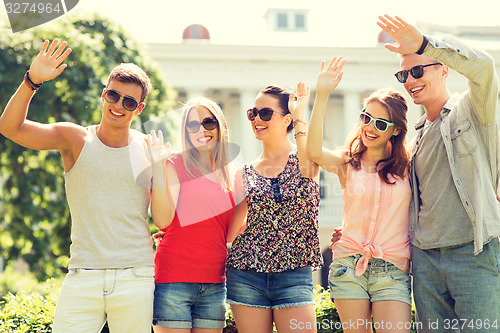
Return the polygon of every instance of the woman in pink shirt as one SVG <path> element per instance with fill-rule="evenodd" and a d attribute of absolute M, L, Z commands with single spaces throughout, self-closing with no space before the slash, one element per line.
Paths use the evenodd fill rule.
<path fill-rule="evenodd" d="M 322 147 L 324 113 L 329 94 L 335 89 L 341 80 L 345 61 L 342 57 L 334 57 L 326 69 L 323 61 L 317 81 L 316 95 L 307 138 L 307 150 L 310 158 L 327 171 L 335 173 L 339 178 L 344 201 L 344 207 L 341 238 L 333 247 L 333 261 L 330 267 L 329 281 L 331 294 L 343 324 L 344 332 L 372 332 L 373 327 L 379 332 L 410 332 L 411 316 L 411 296 L 409 272 L 410 256 L 408 233 L 408 209 L 411 196 L 408 174 L 410 155 L 405 139 L 407 131 L 407 105 L 403 96 L 393 89 L 383 89 L 373 92 L 364 102 L 364 107 L 359 114 L 360 121 L 350 135 L 344 148 L 332 151 Z"/>

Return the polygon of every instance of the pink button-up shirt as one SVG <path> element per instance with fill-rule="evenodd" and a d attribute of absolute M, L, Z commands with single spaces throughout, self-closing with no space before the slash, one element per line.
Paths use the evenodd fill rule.
<path fill-rule="evenodd" d="M 356 267 L 356 276 L 362 275 L 368 267 L 368 263 L 371 258 L 379 258 L 391 263 L 409 273 L 410 259 L 410 249 L 408 228 L 409 224 L 408 208 L 411 197 L 411 192 L 408 177 L 404 179 L 388 176 L 389 180 L 395 184 L 387 184 L 375 173 L 367 173 L 361 169 L 356 171 L 349 164 L 345 187 L 343 191 L 344 206 L 342 228 L 342 236 L 333 249 L 333 259 L 359 254 L 363 255 L 358 261 Z"/>

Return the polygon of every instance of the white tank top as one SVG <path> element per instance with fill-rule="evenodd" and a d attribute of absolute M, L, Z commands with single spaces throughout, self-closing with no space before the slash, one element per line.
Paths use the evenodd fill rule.
<path fill-rule="evenodd" d="M 123 268 L 139 266 L 153 266 L 153 253 L 149 227 L 147 223 L 151 180 L 151 170 L 141 133 L 131 129 L 132 141 L 128 146 L 117 148 L 108 147 L 98 139 L 95 125 L 87 128 L 90 134 L 76 162 L 70 171 L 65 173 L 65 185 L 67 198 L 70 209 L 72 222 L 69 268 L 105 269 L 110 268 Z"/>

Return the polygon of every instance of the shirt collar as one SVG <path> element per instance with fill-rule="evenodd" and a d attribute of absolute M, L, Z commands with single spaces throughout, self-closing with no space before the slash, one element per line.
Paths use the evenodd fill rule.
<path fill-rule="evenodd" d="M 441 117 L 445 114 L 449 113 L 458 103 L 460 98 L 460 94 L 456 93 L 455 93 L 451 95 L 449 99 L 445 104 L 440 114 Z M 424 125 L 427 118 L 426 114 L 425 113 L 415 124 L 415 129 L 417 130 L 421 129 Z"/>

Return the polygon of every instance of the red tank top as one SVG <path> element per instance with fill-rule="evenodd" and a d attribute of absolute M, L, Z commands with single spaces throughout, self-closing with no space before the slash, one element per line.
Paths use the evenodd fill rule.
<path fill-rule="evenodd" d="M 234 214 L 235 205 L 232 194 L 213 181 L 205 177 L 192 178 L 187 173 L 181 155 L 175 155 L 166 163 L 172 163 L 177 173 L 180 184 L 180 191 L 175 215 L 171 224 L 164 230 L 166 234 L 158 246 L 155 258 L 155 283 L 185 282 L 202 283 L 221 283 L 225 281 L 225 265 L 227 253 L 226 242 L 228 229 Z"/>

